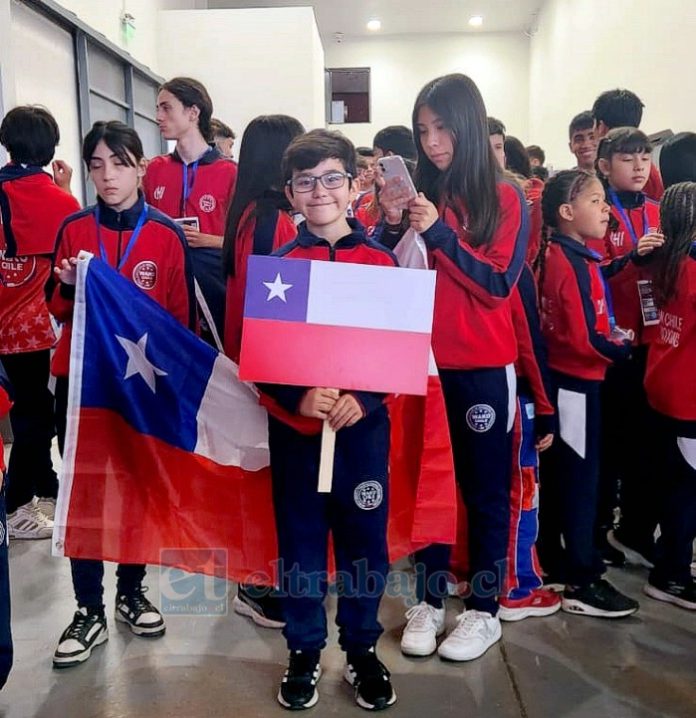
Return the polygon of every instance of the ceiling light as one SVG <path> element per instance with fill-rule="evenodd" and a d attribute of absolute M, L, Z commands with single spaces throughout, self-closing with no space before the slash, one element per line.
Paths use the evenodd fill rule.
<path fill-rule="evenodd" d="M 379 31 L 381 28 L 381 21 L 376 18 L 372 18 L 374 19 L 370 19 L 367 23 L 367 29 L 371 31 Z"/>
<path fill-rule="evenodd" d="M 482 26 L 483 22 L 483 16 L 479 15 L 473 15 L 475 16 L 471 16 L 468 22 L 469 24 L 470 25 L 474 27 L 478 27 Z"/>

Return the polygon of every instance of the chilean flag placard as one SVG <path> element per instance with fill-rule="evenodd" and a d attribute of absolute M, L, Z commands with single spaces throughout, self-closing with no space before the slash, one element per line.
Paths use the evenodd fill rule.
<path fill-rule="evenodd" d="M 251 255 L 249 259 L 240 363 L 240 378 L 247 381 L 419 395 L 426 395 L 436 272 L 380 266 Z"/>

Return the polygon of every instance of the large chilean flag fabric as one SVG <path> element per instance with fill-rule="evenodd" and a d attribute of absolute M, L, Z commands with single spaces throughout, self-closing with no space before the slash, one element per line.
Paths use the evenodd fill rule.
<path fill-rule="evenodd" d="M 249 259 L 240 363 L 240 378 L 248 381 L 420 395 L 426 395 L 435 285 L 435 272 L 379 266 L 252 255 Z"/>
<path fill-rule="evenodd" d="M 190 332 L 135 286 L 105 264 L 89 255 L 79 260 L 72 337 L 67 432 L 54 531 L 53 554 L 130 563 L 160 564 L 257 583 L 274 581 L 277 552 L 267 441 L 267 416 L 253 389 L 239 380 L 236 365 Z M 430 378 L 427 397 L 401 395 L 390 400 L 391 437 L 389 548 L 393 560 L 431 542 L 453 543 L 456 527 L 456 493 L 443 399 L 434 374 Z M 213 549 L 217 558 L 223 550 L 227 564 L 209 560 Z"/>

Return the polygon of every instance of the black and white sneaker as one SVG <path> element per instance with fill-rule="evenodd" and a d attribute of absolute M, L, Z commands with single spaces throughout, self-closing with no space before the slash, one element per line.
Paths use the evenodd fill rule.
<path fill-rule="evenodd" d="M 288 669 L 287 667 L 277 695 L 278 702 L 285 708 L 289 710 L 300 710 L 310 708 L 318 702 L 319 696 L 317 684 L 321 676 L 320 655 L 320 650 L 304 651 L 299 650 L 290 652 Z"/>
<path fill-rule="evenodd" d="M 282 610 L 281 599 L 271 588 L 252 585 L 239 584 L 237 594 L 233 600 L 233 610 L 239 614 L 251 618 L 255 624 L 263 627 L 279 629 L 285 626 Z"/>
<path fill-rule="evenodd" d="M 643 589 L 644 593 L 654 599 L 673 604 L 682 608 L 689 610 L 696 610 L 696 584 L 693 580 L 687 583 L 672 581 L 657 581 L 651 577 Z"/>
<path fill-rule="evenodd" d="M 108 640 L 108 632 L 106 619 L 102 611 L 90 611 L 82 606 L 75 614 L 71 623 L 60 636 L 59 643 L 53 658 L 53 667 L 58 668 L 65 668 L 77 665 L 87 660 L 95 647 L 102 644 Z"/>
<path fill-rule="evenodd" d="M 617 618 L 629 616 L 637 611 L 639 607 L 638 602 L 622 594 L 604 579 L 583 587 L 566 586 L 562 599 L 562 609 L 566 612 L 596 617 L 611 618 Z"/>
<path fill-rule="evenodd" d="M 165 632 L 166 628 L 163 618 L 159 611 L 143 594 L 148 590 L 144 587 L 139 587 L 137 591 L 129 595 L 122 594 L 116 598 L 115 617 L 117 621 L 127 624 L 132 632 L 139 636 L 154 638 L 162 636 Z"/>
<path fill-rule="evenodd" d="M 397 698 L 392 686 L 390 678 L 390 673 L 376 655 L 375 648 L 371 647 L 368 651 L 357 653 L 348 653 L 344 676 L 345 680 L 354 687 L 356 704 L 364 709 L 373 711 L 382 710 L 394 704 Z"/>

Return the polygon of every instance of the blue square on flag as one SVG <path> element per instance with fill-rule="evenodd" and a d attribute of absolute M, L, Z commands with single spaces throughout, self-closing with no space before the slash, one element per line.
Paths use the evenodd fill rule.
<path fill-rule="evenodd" d="M 244 315 L 260 319 L 306 322 L 311 261 L 299 259 L 285 259 L 274 257 L 264 257 L 253 255 L 248 259 L 247 288 Z"/>

